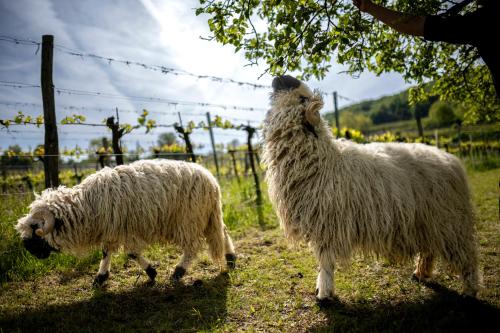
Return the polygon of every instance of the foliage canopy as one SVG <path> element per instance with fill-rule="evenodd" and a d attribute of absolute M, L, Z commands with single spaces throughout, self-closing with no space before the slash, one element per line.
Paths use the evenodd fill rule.
<path fill-rule="evenodd" d="M 458 121 L 459 119 L 455 113 L 453 106 L 449 103 L 441 101 L 437 101 L 433 103 L 429 110 L 429 116 L 430 120 L 434 125 L 442 127 L 451 125 Z"/>
<path fill-rule="evenodd" d="M 445 100 L 461 101 L 467 105 L 466 121 L 471 122 L 488 122 L 500 120 L 500 111 L 489 71 L 479 57 L 477 50 L 472 46 L 430 42 L 419 38 L 403 35 L 367 15 L 362 15 L 350 0 L 199 0 L 200 6 L 196 11 L 197 15 L 208 14 L 208 26 L 213 34 L 210 38 L 224 44 L 233 44 L 236 51 L 243 50 L 251 65 L 263 60 L 267 65 L 267 71 L 274 75 L 289 71 L 301 73 L 302 78 L 306 79 L 312 76 L 322 80 L 331 68 L 332 61 L 345 65 L 349 74 L 356 75 L 366 70 L 379 74 L 394 71 L 400 73 L 406 81 L 417 85 L 411 92 L 409 98 L 411 103 L 422 101 L 433 95 L 438 95 Z M 454 2 L 447 0 L 400 0 L 396 1 L 374 0 L 394 9 L 413 15 L 438 14 L 448 8 Z M 473 11 L 476 5 L 471 3 L 464 11 Z M 424 89 L 425 82 L 433 82 L 430 89 Z"/>

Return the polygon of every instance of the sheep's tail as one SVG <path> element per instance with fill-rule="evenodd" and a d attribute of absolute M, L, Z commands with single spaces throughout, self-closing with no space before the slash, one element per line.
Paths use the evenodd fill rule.
<path fill-rule="evenodd" d="M 210 216 L 205 232 L 206 242 L 207 240 L 210 255 L 213 261 L 219 264 L 223 269 L 225 266 L 224 256 L 225 254 L 226 235 L 225 226 L 223 220 L 222 209 L 220 201 L 218 201 L 215 206 Z"/>

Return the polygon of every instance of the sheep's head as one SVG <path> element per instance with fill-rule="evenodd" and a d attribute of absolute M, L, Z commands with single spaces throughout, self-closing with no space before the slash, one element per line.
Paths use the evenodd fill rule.
<path fill-rule="evenodd" d="M 319 111 L 323 106 L 323 101 L 320 94 L 312 91 L 305 83 L 289 75 L 282 75 L 274 78 L 272 83 L 273 91 L 271 95 L 271 102 L 272 108 L 268 113 L 266 117 L 266 124 L 269 125 L 273 122 L 271 118 L 283 125 L 283 122 L 292 122 L 286 125 L 302 125 L 309 131 L 316 135 L 315 129 L 321 122 Z"/>
<path fill-rule="evenodd" d="M 16 225 L 16 229 L 19 233 L 23 241 L 25 247 L 28 252 L 40 259 L 44 259 L 48 257 L 52 251 L 59 251 L 50 245 L 46 238 L 47 236 L 51 234 L 54 229 L 56 222 L 54 215 L 46 208 L 41 208 L 31 212 L 26 216 L 20 219 Z"/>

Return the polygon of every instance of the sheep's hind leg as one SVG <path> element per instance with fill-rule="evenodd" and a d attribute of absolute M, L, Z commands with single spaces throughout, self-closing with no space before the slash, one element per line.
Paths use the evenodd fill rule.
<path fill-rule="evenodd" d="M 157 275 L 157 273 L 156 269 L 152 266 L 150 262 L 145 259 L 140 253 L 136 252 L 130 252 L 128 255 L 129 258 L 132 259 L 138 263 L 142 269 L 144 269 L 149 278 L 151 282 L 154 282 Z"/>
<path fill-rule="evenodd" d="M 180 261 L 176 266 L 174 272 L 171 277 L 171 279 L 175 281 L 179 281 L 185 274 L 187 270 L 191 265 L 197 254 L 197 250 L 191 249 L 187 250 L 185 249 Z"/>
<path fill-rule="evenodd" d="M 417 262 L 416 268 L 413 274 L 413 278 L 417 281 L 428 281 L 432 276 L 432 274 L 434 266 L 434 255 L 430 254 L 420 253 L 418 257 Z"/>
<path fill-rule="evenodd" d="M 103 285 L 105 281 L 109 278 L 109 274 L 111 259 L 111 252 L 109 249 L 105 248 L 102 252 L 103 257 L 100 263 L 100 265 L 98 273 L 94 280 L 93 285 L 95 287 L 99 287 Z"/>
<path fill-rule="evenodd" d="M 478 268 L 478 255 L 477 250 L 472 239 L 470 239 L 463 244 L 463 253 L 456 253 L 456 255 L 452 256 L 450 262 L 453 268 L 460 273 L 463 283 L 463 295 L 466 296 L 475 298 L 480 288 L 480 274 Z"/>
<path fill-rule="evenodd" d="M 224 227 L 224 237 L 225 255 L 227 266 L 228 268 L 233 269 L 236 267 L 236 256 L 234 248 L 234 246 L 225 226 Z"/>
<path fill-rule="evenodd" d="M 316 255 L 319 261 L 319 273 L 317 278 L 316 287 L 316 297 L 317 301 L 321 304 L 326 304 L 331 303 L 334 299 L 335 288 L 334 283 L 334 269 L 335 265 L 331 253 L 327 250 L 322 250 L 316 251 Z"/>

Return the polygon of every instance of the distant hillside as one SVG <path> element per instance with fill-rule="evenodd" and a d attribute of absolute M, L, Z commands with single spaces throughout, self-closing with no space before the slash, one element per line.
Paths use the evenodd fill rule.
<path fill-rule="evenodd" d="M 345 118 L 346 114 L 350 116 L 356 116 L 358 122 L 360 122 L 360 118 L 365 118 L 365 125 L 369 123 L 375 125 L 398 121 L 409 120 L 414 118 L 414 113 L 415 107 L 411 107 L 408 102 L 408 89 L 395 95 L 385 96 L 378 99 L 364 101 L 360 103 L 351 105 L 347 107 L 341 108 L 339 114 Z M 428 115 L 430 106 L 437 100 L 437 96 L 424 103 L 420 104 L 416 107 L 422 118 Z M 326 119 L 333 123 L 335 122 L 335 118 L 334 113 L 324 114 Z M 363 125 L 358 123 L 358 128 L 362 129 Z"/>

